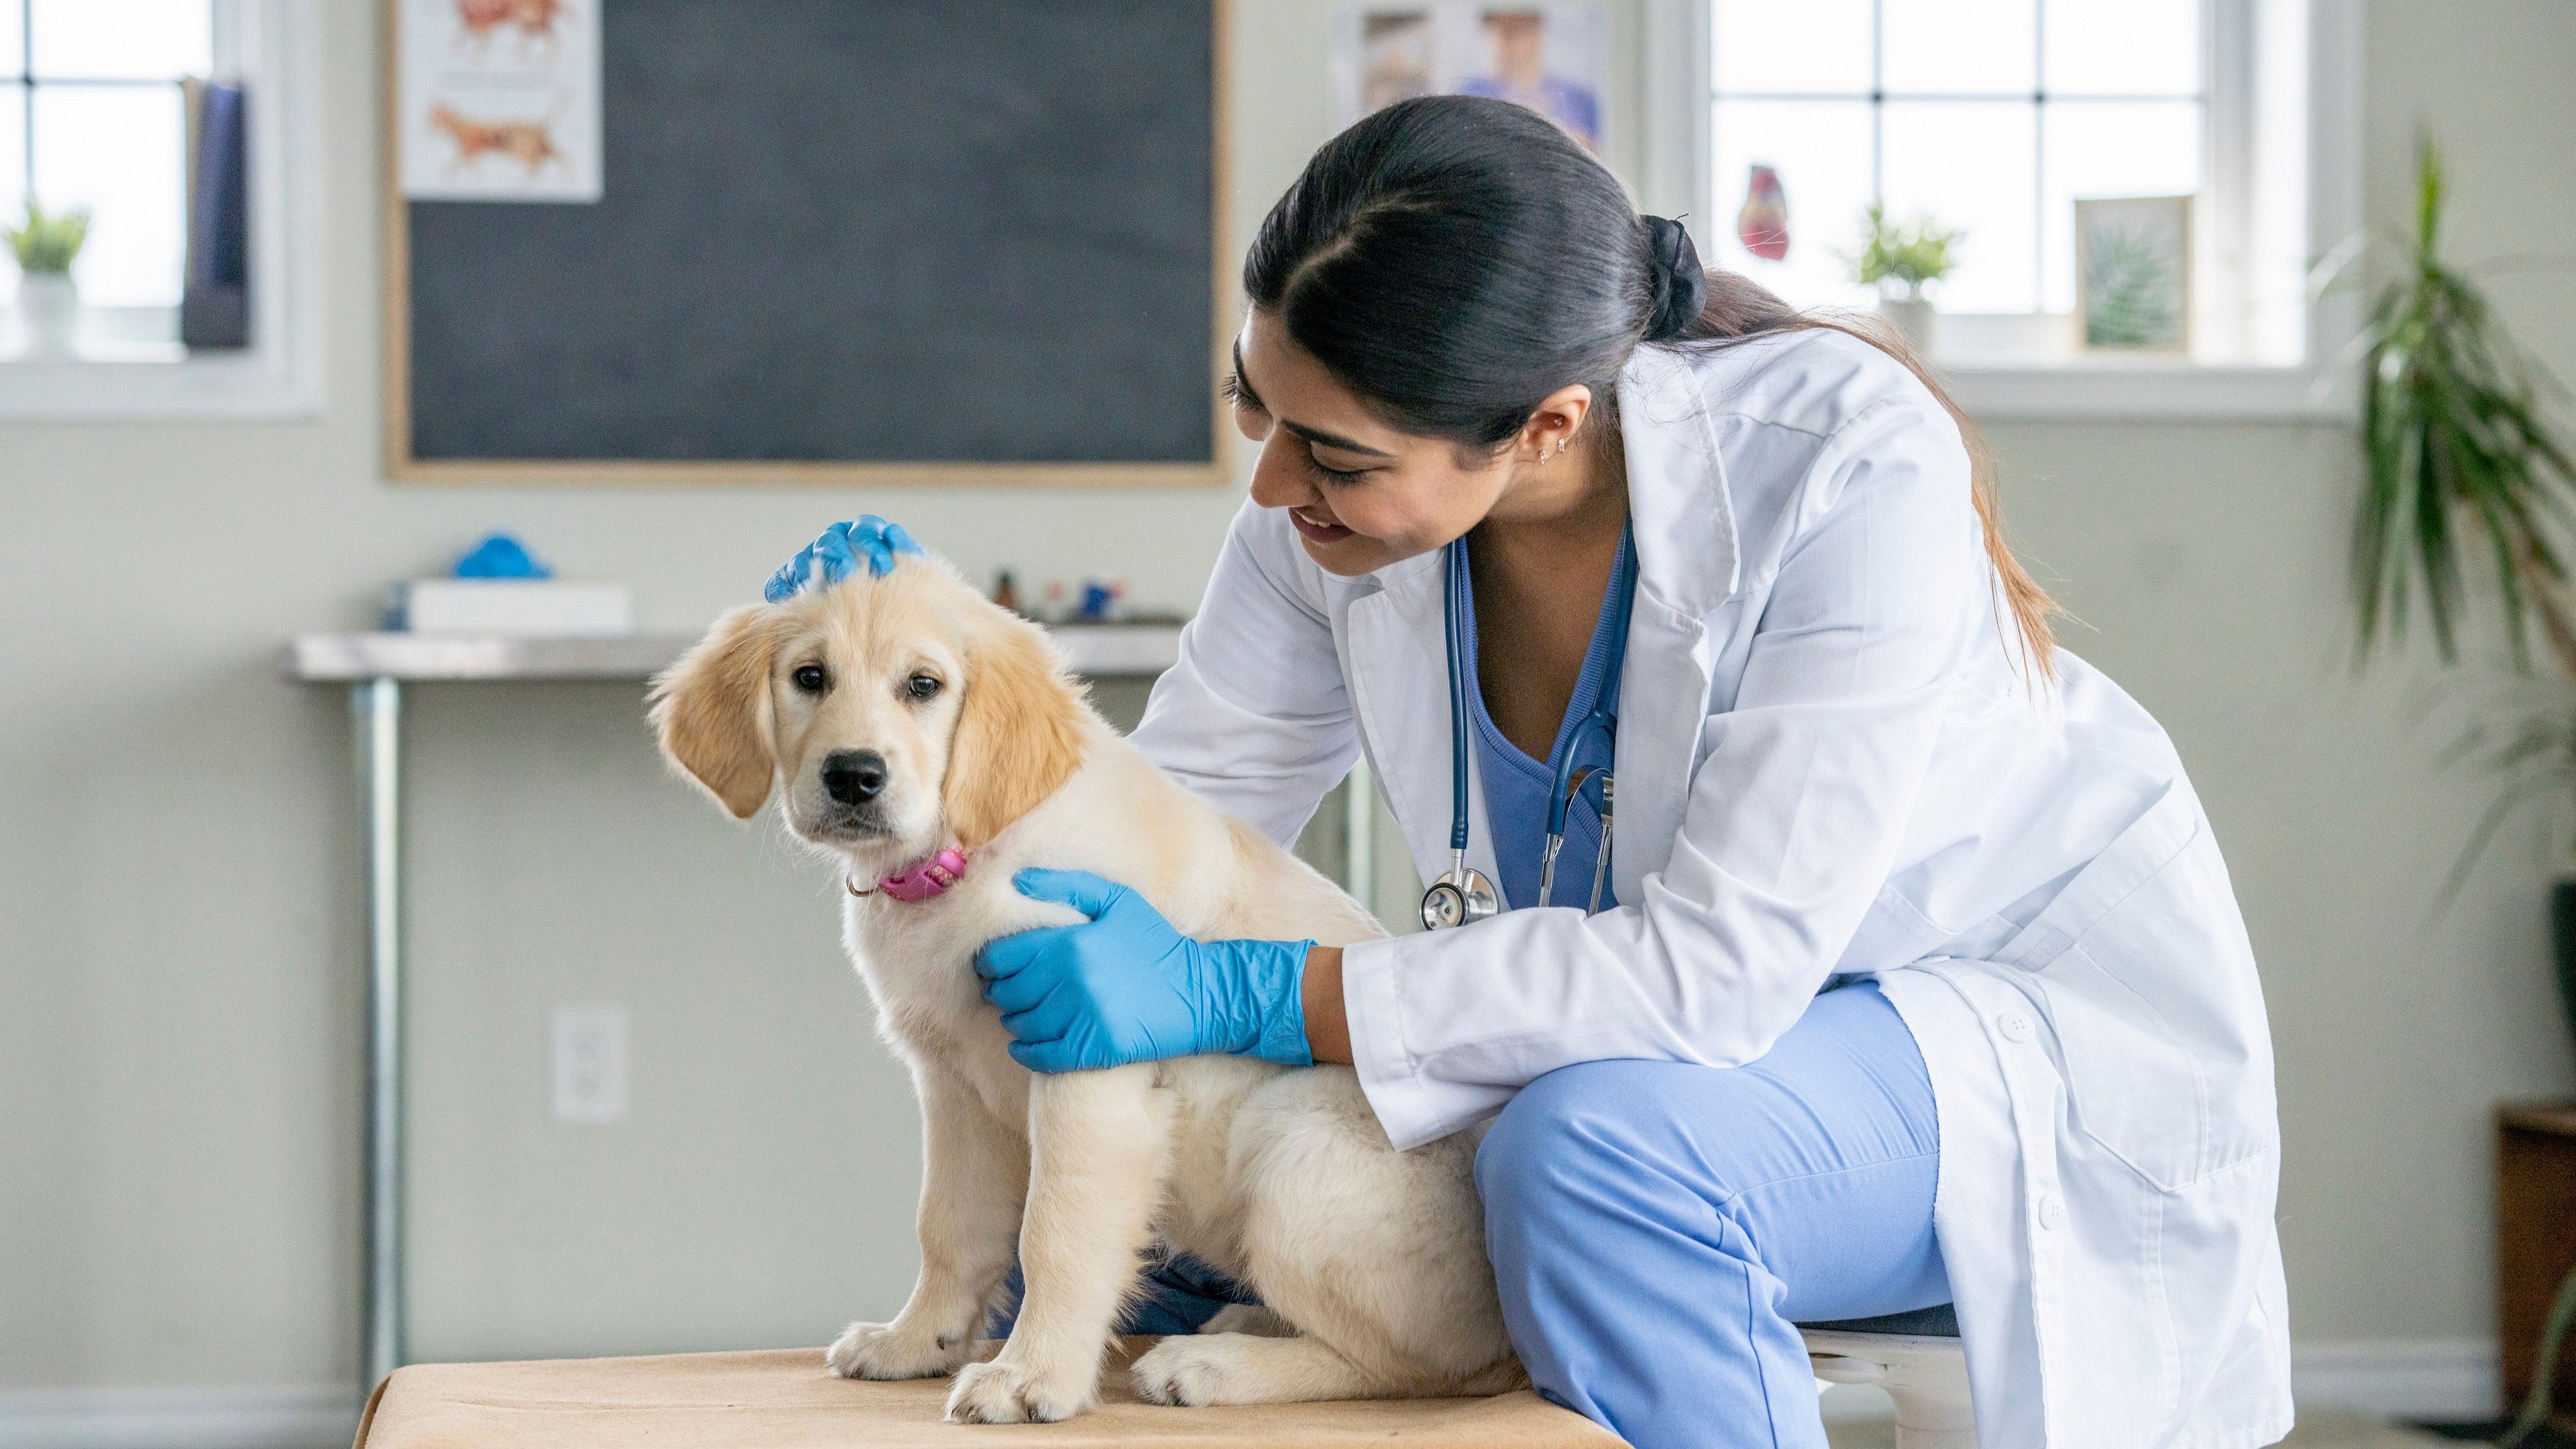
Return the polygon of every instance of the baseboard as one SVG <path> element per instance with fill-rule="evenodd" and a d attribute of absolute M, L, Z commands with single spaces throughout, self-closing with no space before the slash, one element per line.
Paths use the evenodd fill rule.
<path fill-rule="evenodd" d="M 2420 1339 L 2309 1343 L 2293 1347 L 2293 1394 L 2298 1406 L 2347 1408 L 2418 1420 L 2493 1418 L 2501 1412 L 2497 1351 L 2492 1339 Z"/>
<path fill-rule="evenodd" d="M 291 1387 L 119 1387 L 68 1389 L 0 1389 L 0 1449 L 345 1449 L 353 1440 L 362 1403 L 353 1388 Z"/>

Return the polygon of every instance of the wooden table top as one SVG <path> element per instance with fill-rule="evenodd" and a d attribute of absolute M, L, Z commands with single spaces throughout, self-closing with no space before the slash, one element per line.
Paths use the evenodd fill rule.
<path fill-rule="evenodd" d="M 2562 1101 L 2506 1103 L 2498 1104 L 2497 1115 L 2499 1125 L 2504 1128 L 2556 1136 L 2576 1137 L 2576 1102 Z"/>

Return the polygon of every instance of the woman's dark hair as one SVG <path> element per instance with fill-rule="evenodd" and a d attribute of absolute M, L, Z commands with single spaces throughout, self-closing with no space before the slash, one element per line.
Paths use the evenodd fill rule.
<path fill-rule="evenodd" d="M 2012 555 L 2002 534 L 1991 456 L 1971 423 L 1900 340 L 1868 319 L 1804 315 L 1744 276 L 1703 269 L 1686 231 L 1675 221 L 1638 215 L 1617 180 L 1568 134 L 1532 110 L 1497 99 L 1445 95 L 1407 100 L 1374 113 L 1326 144 L 1264 220 L 1244 261 L 1243 284 L 1251 305 L 1280 319 L 1292 339 L 1400 430 L 1490 452 L 1517 436 L 1541 401 L 1572 382 L 1589 385 L 1595 399 L 1596 445 L 1617 460 L 1616 379 L 1639 342 L 1719 345 L 1786 329 L 1833 328 L 1881 347 L 1912 369 L 1956 420 L 1972 462 L 1973 496 L 2000 584 L 2029 662 L 2052 675 L 2052 601 Z"/>

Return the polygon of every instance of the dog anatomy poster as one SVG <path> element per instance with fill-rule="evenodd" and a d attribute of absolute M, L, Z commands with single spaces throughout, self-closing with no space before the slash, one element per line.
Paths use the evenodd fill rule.
<path fill-rule="evenodd" d="M 601 10 L 608 0 L 400 0 L 400 190 L 409 199 L 581 203 L 597 202 L 602 195 Z"/>

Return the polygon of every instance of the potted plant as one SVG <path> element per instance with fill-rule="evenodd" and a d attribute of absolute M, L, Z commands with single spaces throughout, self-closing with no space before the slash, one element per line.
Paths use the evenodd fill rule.
<path fill-rule="evenodd" d="M 1873 203 L 1864 214 L 1863 245 L 1853 260 L 1857 281 L 1878 290 L 1877 310 L 1920 354 L 1930 355 L 1936 340 L 1936 312 L 1925 294 L 1926 288 L 1946 276 L 1955 266 L 1950 249 L 1962 240 L 1965 233 L 1940 227 L 1927 216 L 1902 224 L 1889 222 L 1882 204 Z"/>
<path fill-rule="evenodd" d="M 2553 695 L 2576 689 L 2576 618 L 2561 531 L 2576 523 L 2576 461 L 2550 421 L 2547 403 L 2564 392 L 2508 334 L 2472 273 L 2444 261 L 2438 250 L 2445 177 L 2429 139 L 2420 145 L 2415 230 L 2399 244 L 2401 271 L 2374 299 L 2360 342 L 2363 352 L 2365 486 L 2354 535 L 2351 569 L 2358 613 L 2357 667 L 2380 645 L 2398 646 L 2419 599 L 2444 665 L 2457 663 L 2461 626 L 2473 580 L 2491 588 L 2516 670 L 2531 673 L 2534 626 L 2546 649 Z M 2500 740 L 2478 733 L 2463 743 L 2514 778 L 2474 832 L 2450 883 L 2454 889 L 2512 806 L 2534 797 L 2528 771 L 2547 770 L 2576 783 L 2576 700 L 2571 697 L 2518 723 Z M 2561 939 L 2561 975 L 2571 1031 L 2576 1031 L 2576 931 Z M 2576 879 L 2559 884 L 2562 914 L 2576 928 Z"/>
<path fill-rule="evenodd" d="M 39 355 L 69 355 L 79 312 L 78 288 L 69 271 L 87 238 L 90 216 L 84 208 L 49 214 L 32 197 L 27 200 L 23 223 L 5 231 L 21 271 L 16 302 L 27 331 L 29 352 Z"/>
<path fill-rule="evenodd" d="M 2444 260 L 2438 247 L 2445 200 L 2440 156 L 2428 138 L 2420 141 L 2413 233 L 2397 241 L 2399 272 L 2374 298 L 2363 335 L 2365 487 L 2353 544 L 2352 577 L 2358 608 L 2360 665 L 2377 643 L 2397 644 L 2419 600 L 2444 665 L 2455 663 L 2472 581 L 2492 592 L 2515 668 L 2532 674 L 2531 635 L 2540 635 L 2550 667 L 2541 676 L 2554 701 L 2494 736 L 2479 731 L 2463 742 L 2499 772 L 2500 792 L 2470 837 L 2443 893 L 2446 904 L 2504 819 L 2524 800 L 2558 798 L 2576 778 L 2576 627 L 2563 539 L 2576 521 L 2576 464 L 2548 414 L 2566 394 L 2508 334 L 2473 274 Z M 2576 880 L 2563 862 L 2551 901 L 2557 981 L 2569 1028 L 2576 1033 Z M 2571 1275 L 2554 1305 L 2533 1396 L 2506 1443 L 2528 1437 L 2548 1415 L 2555 1363 L 2576 1309 L 2576 1275 Z M 2351 243 L 2330 271 L 2360 253 Z"/>

